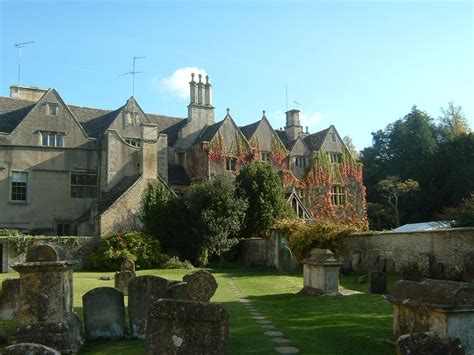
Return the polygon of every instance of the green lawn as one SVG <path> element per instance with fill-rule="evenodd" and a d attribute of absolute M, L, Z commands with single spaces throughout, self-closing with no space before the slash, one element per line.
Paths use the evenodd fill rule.
<path fill-rule="evenodd" d="M 266 354 L 273 353 L 274 344 L 264 335 L 261 326 L 253 320 L 245 308 L 232 293 L 228 286 L 228 280 L 231 276 L 238 286 L 250 299 L 258 310 L 276 325 L 277 330 L 281 331 L 291 340 L 291 345 L 300 349 L 302 353 L 333 354 L 394 354 L 394 348 L 389 342 L 392 331 L 392 306 L 379 295 L 368 294 L 368 284 L 361 285 L 357 283 L 357 276 L 341 276 L 340 282 L 343 287 L 364 292 L 364 294 L 344 297 L 316 297 L 295 294 L 302 288 L 303 280 L 301 274 L 283 275 L 263 269 L 246 268 L 248 269 L 221 269 L 209 270 L 216 276 L 219 286 L 213 301 L 222 303 L 230 315 L 230 333 L 229 354 L 253 353 Z M 143 341 L 131 341 L 99 342 L 89 343 L 84 347 L 80 354 L 143 354 Z M 113 281 L 100 281 L 99 275 L 113 275 L 113 273 L 99 273 L 77 272 L 74 275 L 74 308 L 82 317 L 82 295 L 92 288 L 100 286 L 113 286 Z M 184 274 L 192 272 L 187 270 L 147 270 L 138 272 L 139 275 L 151 274 L 173 279 L 181 279 Z M 6 334 L 14 329 L 15 323 L 0 321 L 0 334 Z M 0 274 L 0 281 L 8 277 L 17 277 L 17 274 Z M 395 280 L 390 277 L 389 285 Z"/>

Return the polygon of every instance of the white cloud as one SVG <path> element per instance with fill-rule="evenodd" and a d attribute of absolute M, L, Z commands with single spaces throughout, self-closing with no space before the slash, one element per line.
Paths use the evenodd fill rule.
<path fill-rule="evenodd" d="M 158 81 L 157 86 L 160 91 L 167 92 L 181 99 L 185 99 L 189 97 L 189 83 L 191 79 L 191 73 L 197 74 L 195 80 L 198 81 L 198 74 L 202 74 L 204 82 L 204 78 L 207 74 L 205 70 L 195 67 L 185 67 L 176 70 L 173 74 L 166 78 L 162 79 Z"/>

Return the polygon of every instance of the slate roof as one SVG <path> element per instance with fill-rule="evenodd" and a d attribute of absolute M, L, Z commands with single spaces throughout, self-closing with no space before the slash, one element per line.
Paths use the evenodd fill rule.
<path fill-rule="evenodd" d="M 240 130 L 248 140 L 253 136 L 259 126 L 261 122 L 261 120 L 258 121 L 248 125 L 239 127 Z"/>
<path fill-rule="evenodd" d="M 218 122 L 212 125 L 206 127 L 201 134 L 200 134 L 195 143 L 206 141 L 208 142 L 212 140 L 225 120 L 226 119 L 223 120 Z"/>
<path fill-rule="evenodd" d="M 177 124 L 177 123 L 181 123 L 182 124 L 187 119 L 177 117 L 161 115 L 146 113 L 146 115 L 150 121 L 150 122 L 155 123 L 157 124 L 159 131 L 163 131 Z"/>
<path fill-rule="evenodd" d="M 168 135 L 168 144 L 169 146 L 173 146 L 178 138 L 178 134 L 179 132 L 186 124 L 188 122 L 187 119 L 182 119 L 182 120 L 168 127 L 161 132 Z"/>
<path fill-rule="evenodd" d="M 128 190 L 140 177 L 140 175 L 133 175 L 131 176 L 126 176 L 122 178 L 119 182 L 114 185 L 112 189 L 100 197 L 98 201 L 97 209 L 97 213 L 101 214 L 104 212 Z"/>
<path fill-rule="evenodd" d="M 309 135 L 304 138 L 305 143 L 306 143 L 311 151 L 319 151 L 330 128 L 329 126 L 327 129 L 314 133 Z"/>
<path fill-rule="evenodd" d="M 286 149 L 290 150 L 292 145 L 292 143 L 284 130 L 275 130 L 276 133 L 284 145 L 285 145 Z"/>
<path fill-rule="evenodd" d="M 35 105 L 35 103 L 30 101 L 24 100 L 14 99 L 6 97 L 0 97 L 0 132 L 7 133 L 11 133 L 18 125 L 23 119 L 32 109 Z"/>
<path fill-rule="evenodd" d="M 182 166 L 175 164 L 169 164 L 168 167 L 168 185 L 173 186 L 186 186 L 191 184 L 191 181 L 187 174 Z"/>
<path fill-rule="evenodd" d="M 86 132 L 89 137 L 94 138 L 100 138 L 110 126 L 115 119 L 118 115 L 123 106 L 116 110 L 111 111 L 91 108 L 68 105 L 68 106 L 72 112 Z"/>

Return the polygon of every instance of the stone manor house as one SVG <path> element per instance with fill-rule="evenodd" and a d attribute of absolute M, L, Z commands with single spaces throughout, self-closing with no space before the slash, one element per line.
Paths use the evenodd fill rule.
<path fill-rule="evenodd" d="M 278 131 L 272 128 L 265 115 L 250 125 L 239 127 L 228 110 L 224 118 L 216 123 L 209 78 L 198 77 L 196 81 L 193 73 L 190 85 L 190 101 L 186 118 L 145 113 L 133 96 L 115 111 L 67 105 L 55 89 L 46 90 L 27 86 L 10 86 L 10 97 L 0 97 L 0 228 L 19 229 L 33 233 L 56 235 L 104 235 L 134 227 L 144 189 L 150 181 L 159 179 L 179 194 L 192 183 L 205 181 L 222 174 L 234 176 L 238 173 L 240 166 L 254 160 L 266 162 L 280 175 L 287 192 L 286 196 L 300 217 L 304 219 L 326 217 L 349 222 L 366 223 L 365 198 L 361 166 L 353 160 L 334 126 L 311 134 L 300 125 L 299 110 L 291 110 L 286 113 L 286 126 Z"/>

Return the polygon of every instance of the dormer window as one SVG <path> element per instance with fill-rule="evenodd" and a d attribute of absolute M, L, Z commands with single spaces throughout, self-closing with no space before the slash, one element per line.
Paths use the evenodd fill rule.
<path fill-rule="evenodd" d="M 261 152 L 261 161 L 265 162 L 269 162 L 270 160 L 270 153 L 268 152 Z"/>
<path fill-rule="evenodd" d="M 42 131 L 41 134 L 41 144 L 42 146 L 55 147 L 63 147 L 64 145 L 64 138 L 63 134 L 58 132 Z"/>
<path fill-rule="evenodd" d="M 331 133 L 329 134 L 330 140 L 331 142 L 335 143 L 336 141 L 336 135 L 335 133 Z"/>
<path fill-rule="evenodd" d="M 125 111 L 124 114 L 124 121 L 126 126 L 128 126 L 137 125 L 139 120 L 138 119 L 138 112 L 129 111 Z"/>
<path fill-rule="evenodd" d="M 295 159 L 295 167 L 298 167 L 303 168 L 307 166 L 307 158 L 303 156 L 296 156 Z"/>
<path fill-rule="evenodd" d="M 55 103 L 46 103 L 46 111 L 47 115 L 52 116 L 58 116 L 59 109 L 59 105 Z"/>

